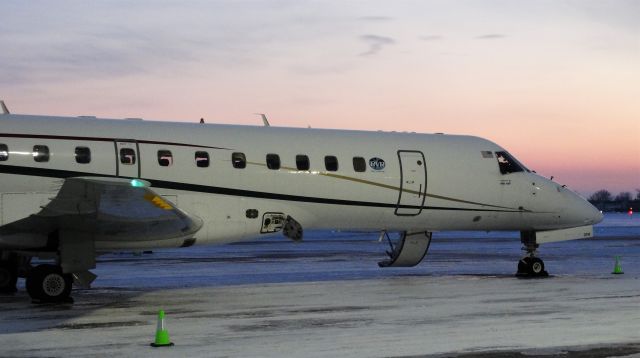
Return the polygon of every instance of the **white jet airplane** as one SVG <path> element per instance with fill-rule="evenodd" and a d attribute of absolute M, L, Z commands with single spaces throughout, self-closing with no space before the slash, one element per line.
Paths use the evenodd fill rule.
<path fill-rule="evenodd" d="M 518 263 L 518 274 L 532 276 L 547 275 L 542 260 L 535 255 L 539 243 L 592 237 L 593 225 L 602 220 L 602 214 L 576 193 L 527 169 L 501 146 L 479 137 L 453 135 L 287 128 L 156 121 L 12 115 L 3 104 L 0 119 L 0 291 L 15 291 L 17 277 L 25 277 L 27 291 L 34 300 L 48 302 L 69 301 L 72 284 L 87 288 L 95 276 L 89 271 L 96 265 L 96 256 L 108 252 L 223 243 L 251 239 L 281 231 L 288 238 L 301 241 L 304 229 L 330 229 L 380 231 L 382 237 L 388 232 L 401 232 L 400 238 L 379 267 L 415 266 L 427 253 L 433 232 L 449 230 L 520 231 L 525 256 Z M 53 262 L 31 267 L 32 257 Z"/>

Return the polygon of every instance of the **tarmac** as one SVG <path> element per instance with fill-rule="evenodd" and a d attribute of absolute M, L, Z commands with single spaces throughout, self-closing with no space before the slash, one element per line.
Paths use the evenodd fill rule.
<path fill-rule="evenodd" d="M 300 245 L 276 237 L 232 245 L 171 250 L 135 255 L 123 253 L 100 257 L 96 273 L 100 276 L 91 290 L 73 290 L 74 304 L 33 305 L 22 288 L 16 295 L 0 296 L 0 357 L 174 356 L 205 357 L 517 357 L 521 356 L 576 357 L 640 356 L 640 227 L 630 226 L 619 235 L 542 246 L 541 254 L 551 275 L 543 279 L 520 279 L 513 276 L 519 255 L 519 242 L 510 234 L 437 234 L 424 263 L 412 269 L 378 269 L 376 264 L 386 249 L 375 234 L 327 232 L 311 232 Z M 159 309 L 166 311 L 166 325 L 175 347 L 152 348 Z M 614 256 L 622 256 L 623 275 L 612 275 Z"/>

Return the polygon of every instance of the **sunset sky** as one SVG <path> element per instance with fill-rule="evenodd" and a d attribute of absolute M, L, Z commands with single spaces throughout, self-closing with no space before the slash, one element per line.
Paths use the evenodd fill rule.
<path fill-rule="evenodd" d="M 437 132 L 483 136 L 505 147 L 529 167 L 586 195 L 602 187 L 616 193 L 640 188 L 640 1 L 136 1 L 3 1 L 0 13 L 0 96 L 14 113 L 105 117 L 195 121 L 204 116 L 208 123 L 262 124 L 256 112 L 266 113 L 274 126 Z"/>

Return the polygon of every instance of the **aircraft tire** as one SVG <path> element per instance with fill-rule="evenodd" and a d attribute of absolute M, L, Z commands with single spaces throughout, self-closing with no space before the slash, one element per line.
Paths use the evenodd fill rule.
<path fill-rule="evenodd" d="M 527 256 L 521 259 L 518 264 L 518 270 L 516 276 L 523 278 L 538 278 L 550 276 L 545 269 L 544 262 L 540 258 Z"/>
<path fill-rule="evenodd" d="M 532 260 L 534 259 L 528 256 L 521 259 L 518 264 L 518 274 L 521 275 L 530 275 L 528 276 L 534 275 L 532 268 Z"/>
<path fill-rule="evenodd" d="M 17 268 L 9 261 L 0 261 L 0 293 L 13 293 L 17 291 L 16 287 L 18 276 L 17 272 Z"/>
<path fill-rule="evenodd" d="M 26 285 L 27 291 L 31 298 L 36 301 L 53 303 L 58 302 L 64 302 L 68 300 L 71 291 L 73 280 L 71 274 L 64 274 L 60 266 L 47 264 L 43 264 L 32 269 L 26 279 Z"/>
<path fill-rule="evenodd" d="M 544 262 L 539 258 L 535 257 L 530 260 L 530 273 L 536 276 L 540 276 L 544 275 Z"/>

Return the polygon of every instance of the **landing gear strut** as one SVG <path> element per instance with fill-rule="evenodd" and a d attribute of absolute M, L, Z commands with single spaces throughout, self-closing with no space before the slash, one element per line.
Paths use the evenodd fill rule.
<path fill-rule="evenodd" d="M 16 286 L 17 281 L 18 277 L 18 269 L 17 265 L 12 262 L 12 260 L 0 260 L 0 293 L 13 293 L 17 291 Z"/>
<path fill-rule="evenodd" d="M 74 302 L 69 296 L 72 288 L 73 279 L 71 274 L 64 274 L 60 266 L 48 264 L 43 264 L 33 268 L 27 277 L 26 282 L 26 288 L 28 293 L 32 299 L 37 302 L 55 303 L 64 302 Z"/>
<path fill-rule="evenodd" d="M 544 268 L 544 262 L 538 257 L 536 257 L 536 251 L 539 246 L 536 242 L 536 233 L 532 231 L 523 231 L 521 234 L 521 241 L 523 245 L 523 251 L 526 251 L 526 255 L 518 262 L 518 270 L 516 276 L 521 277 L 548 277 L 548 272 Z"/>
<path fill-rule="evenodd" d="M 0 294 L 13 293 L 17 291 L 16 285 L 19 277 L 24 277 L 26 271 L 28 270 L 30 258 L 18 255 L 10 252 L 0 251 Z"/>

